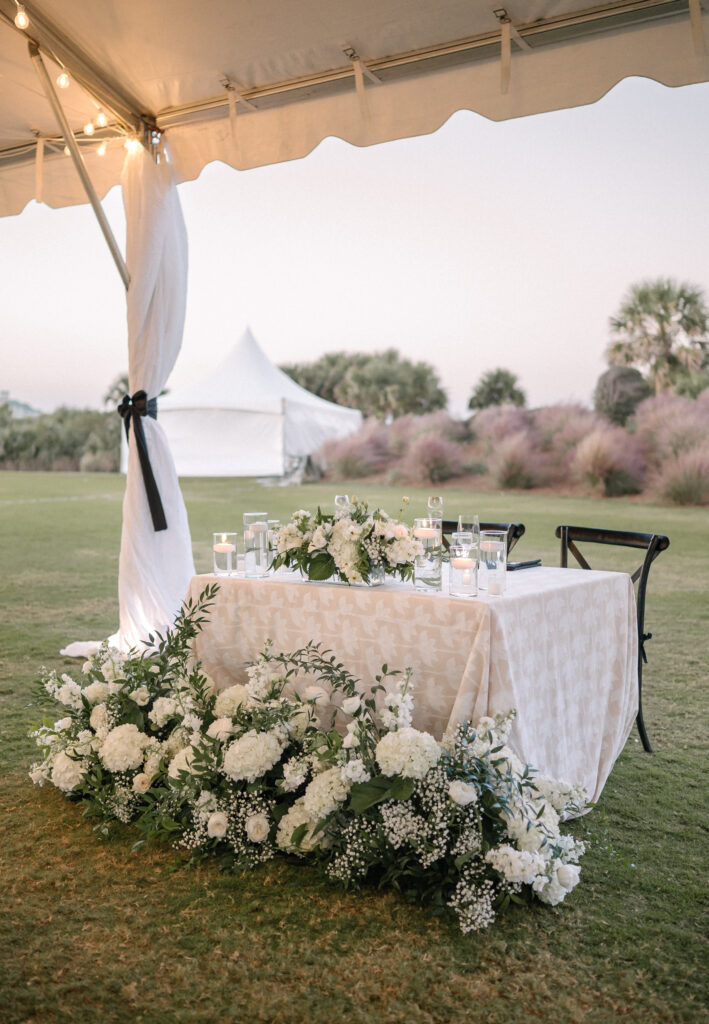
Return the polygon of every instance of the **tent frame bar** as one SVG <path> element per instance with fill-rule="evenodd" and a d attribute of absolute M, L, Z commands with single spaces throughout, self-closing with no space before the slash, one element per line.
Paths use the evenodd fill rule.
<path fill-rule="evenodd" d="M 29 41 L 28 46 L 30 55 L 45 93 L 59 124 L 71 156 L 85 191 L 90 202 L 126 290 L 130 283 L 130 276 L 125 262 L 104 212 L 103 208 L 90 179 L 80 151 L 57 96 L 43 61 L 38 45 L 33 41 Z"/>
<path fill-rule="evenodd" d="M 558 41 L 559 32 L 569 31 L 577 35 L 603 33 L 603 20 L 621 18 L 622 22 L 604 30 L 619 30 L 652 20 L 674 17 L 689 18 L 691 0 L 615 0 L 615 2 L 599 4 L 571 14 L 561 15 L 525 24 L 518 23 L 510 26 L 516 45 L 528 54 L 549 44 L 544 35 L 551 34 L 551 45 Z M 491 32 L 381 58 L 366 58 L 367 71 L 375 77 L 380 72 L 456 55 L 474 54 L 476 50 L 500 46 L 503 28 L 498 24 Z M 352 80 L 352 65 L 343 66 L 288 80 L 242 90 L 240 98 L 254 104 L 260 99 L 285 94 L 303 89 L 315 89 L 345 80 Z M 181 106 L 166 108 L 156 113 L 155 120 L 161 132 L 188 123 L 201 113 L 225 107 L 229 100 L 222 94 Z"/>

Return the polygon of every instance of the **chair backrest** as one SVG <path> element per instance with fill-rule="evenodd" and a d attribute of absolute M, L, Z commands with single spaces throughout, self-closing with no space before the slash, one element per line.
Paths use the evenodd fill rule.
<path fill-rule="evenodd" d="M 480 522 L 480 530 L 498 530 L 507 532 L 507 553 L 508 555 L 525 532 L 525 526 L 520 523 L 514 523 L 504 522 L 500 523 L 486 522 Z M 451 520 L 443 520 L 442 527 L 444 548 L 448 550 L 450 546 L 450 535 L 458 530 L 458 522 Z M 471 530 L 473 524 L 464 522 L 463 525 L 465 529 Z"/>
<path fill-rule="evenodd" d="M 637 583 L 638 624 L 642 636 L 644 618 L 646 586 L 651 564 L 660 553 L 669 547 L 670 542 L 667 536 L 658 534 L 573 526 L 561 525 L 556 528 L 555 534 L 561 541 L 561 567 L 568 567 L 568 556 L 570 551 L 582 569 L 591 569 L 590 564 L 576 545 L 586 543 L 638 549 L 645 552 L 642 562 L 631 574 L 632 583 Z"/>

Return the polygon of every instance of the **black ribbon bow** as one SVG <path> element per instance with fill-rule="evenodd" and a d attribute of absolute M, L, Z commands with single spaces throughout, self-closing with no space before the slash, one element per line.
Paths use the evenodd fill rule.
<path fill-rule="evenodd" d="M 148 399 L 147 394 L 143 389 L 130 396 L 126 394 L 116 409 L 123 420 L 127 438 L 129 438 L 131 421 L 132 419 L 143 478 L 155 532 L 167 529 L 164 511 L 150 461 L 141 417 L 148 416 L 157 420 L 157 398 Z"/>

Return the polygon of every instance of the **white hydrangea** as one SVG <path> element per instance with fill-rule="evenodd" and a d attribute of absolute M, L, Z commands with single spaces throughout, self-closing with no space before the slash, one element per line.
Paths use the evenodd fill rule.
<path fill-rule="evenodd" d="M 218 693 L 216 697 L 214 713 L 217 718 L 232 717 L 240 706 L 248 701 L 248 692 L 245 686 L 240 684 L 236 684 Z"/>
<path fill-rule="evenodd" d="M 387 733 L 378 743 L 375 750 L 376 759 L 383 773 L 389 776 L 400 775 L 406 777 L 420 779 L 438 762 L 442 751 L 435 739 L 428 733 L 419 731 L 410 727 L 406 727 L 395 732 Z"/>
<path fill-rule="evenodd" d="M 161 728 L 173 717 L 178 713 L 179 709 L 178 701 L 171 697 L 158 697 L 154 702 L 153 706 L 148 714 L 149 720 L 154 724 L 156 728 Z"/>
<path fill-rule="evenodd" d="M 225 753 L 223 766 L 225 773 L 234 780 L 244 780 L 252 782 L 261 777 L 277 763 L 282 753 L 282 743 L 273 732 L 259 732 L 251 730 L 229 745 Z"/>
<path fill-rule="evenodd" d="M 72 679 L 67 674 L 62 674 L 62 685 L 57 688 L 54 694 L 55 698 L 62 704 L 75 710 L 79 710 L 82 706 L 82 699 L 81 701 L 82 690 L 80 686 Z"/>
<path fill-rule="evenodd" d="M 101 747 L 99 755 L 106 768 L 113 772 L 121 772 L 137 768 L 143 763 L 144 749 L 150 739 L 131 722 L 114 727 L 108 734 Z"/>
<path fill-rule="evenodd" d="M 292 758 L 283 764 L 283 790 L 287 792 L 292 792 L 299 788 L 306 780 L 310 771 L 311 766 L 311 762 L 309 758 Z"/>
<path fill-rule="evenodd" d="M 82 692 L 87 701 L 92 704 L 99 704 L 105 701 L 109 694 L 109 688 L 107 683 L 96 681 L 85 687 Z"/>
<path fill-rule="evenodd" d="M 51 782 L 64 792 L 71 792 L 80 784 L 85 774 L 85 769 L 80 761 L 72 759 L 66 751 L 60 751 L 54 760 L 51 771 Z"/>

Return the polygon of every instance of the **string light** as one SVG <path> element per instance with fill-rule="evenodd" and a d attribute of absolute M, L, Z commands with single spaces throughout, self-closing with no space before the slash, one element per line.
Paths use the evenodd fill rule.
<path fill-rule="evenodd" d="M 106 127 L 107 123 L 107 119 L 106 114 L 100 108 L 95 120 L 96 127 L 102 128 Z"/>
<path fill-rule="evenodd" d="M 17 28 L 21 30 L 26 30 L 29 26 L 30 20 L 23 5 L 16 0 L 17 13 L 15 14 L 14 22 Z"/>
<path fill-rule="evenodd" d="M 63 151 L 65 156 L 70 156 L 71 154 L 71 152 L 68 146 L 65 146 Z"/>
<path fill-rule="evenodd" d="M 138 138 L 134 136 L 126 138 L 124 145 L 125 149 L 130 153 L 135 153 L 140 147 L 140 142 Z"/>
<path fill-rule="evenodd" d="M 69 87 L 71 80 L 67 70 L 63 70 L 58 76 L 56 80 L 57 86 L 62 89 L 66 89 Z"/>
<path fill-rule="evenodd" d="M 93 123 L 90 122 L 84 125 L 84 134 L 89 136 L 94 134 L 95 128 Z"/>
<path fill-rule="evenodd" d="M 102 141 L 97 150 L 98 156 L 104 156 L 107 149 L 107 145 L 105 141 Z"/>

